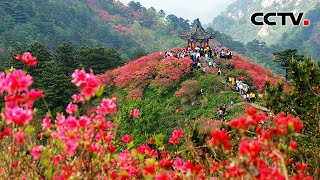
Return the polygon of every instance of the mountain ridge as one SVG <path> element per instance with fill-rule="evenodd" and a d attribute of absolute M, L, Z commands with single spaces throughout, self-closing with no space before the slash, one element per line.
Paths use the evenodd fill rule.
<path fill-rule="evenodd" d="M 296 15 L 300 12 L 306 13 L 315 8 L 317 2 L 313 0 L 293 0 L 289 1 L 279 0 L 251 0 L 247 1 L 241 0 L 237 0 L 232 4 L 220 15 L 216 17 L 210 25 L 216 30 L 224 32 L 232 37 L 236 40 L 239 40 L 243 42 L 248 42 L 257 39 L 265 42 L 270 45 L 280 42 L 282 37 L 282 32 L 285 31 L 290 30 L 297 27 L 290 25 L 284 27 L 278 26 L 263 26 L 261 27 L 253 25 L 250 20 L 252 13 L 257 12 L 292 12 Z M 239 31 L 242 27 L 246 31 Z M 275 20 L 275 19 L 269 18 Z"/>

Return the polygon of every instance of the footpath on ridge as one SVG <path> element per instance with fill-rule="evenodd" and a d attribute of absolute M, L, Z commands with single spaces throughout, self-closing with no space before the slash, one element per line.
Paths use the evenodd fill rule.
<path fill-rule="evenodd" d="M 228 109 L 230 110 L 238 106 L 244 105 L 248 105 L 253 107 L 259 110 L 266 112 L 270 112 L 271 111 L 267 108 L 259 105 L 255 103 L 241 102 L 235 104 L 234 105 L 229 107 Z M 225 81 L 220 80 L 217 82 L 219 82 L 232 89 L 233 91 L 234 89 L 232 87 L 232 85 L 226 83 Z M 240 94 L 239 96 L 241 96 Z"/>

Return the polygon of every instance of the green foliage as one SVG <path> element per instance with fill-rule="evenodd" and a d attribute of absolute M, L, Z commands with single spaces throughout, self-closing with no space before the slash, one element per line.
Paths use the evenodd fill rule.
<path fill-rule="evenodd" d="M 51 61 L 52 59 L 52 54 L 46 47 L 46 46 L 39 42 L 35 42 L 31 44 L 30 44 L 28 48 L 25 50 L 29 52 L 34 56 L 38 58 L 37 59 L 38 63 L 41 63 L 47 61 Z"/>
<path fill-rule="evenodd" d="M 147 52 L 146 52 L 142 49 L 138 49 L 134 50 L 134 52 L 132 54 L 131 59 L 137 59 L 148 54 Z"/>
<path fill-rule="evenodd" d="M 140 101 L 130 101 L 120 105 L 120 111 L 123 112 L 118 118 L 121 119 L 120 126 L 120 135 L 126 134 L 130 133 L 135 138 L 137 143 L 145 143 L 147 140 L 146 135 L 150 137 L 155 134 L 159 134 L 162 133 L 168 137 L 174 129 L 182 127 L 182 120 L 178 119 L 177 115 L 173 113 L 175 108 L 175 105 L 171 103 L 169 99 L 162 99 L 160 102 L 157 97 L 155 99 L 155 93 L 152 97 L 147 97 Z M 134 109 L 135 108 L 140 109 L 140 117 L 137 119 L 129 116 L 129 111 Z"/>
<path fill-rule="evenodd" d="M 148 52 L 160 51 L 164 51 L 170 48 L 183 45 L 183 41 L 178 38 L 176 34 L 176 29 L 170 30 L 171 24 L 167 25 L 164 21 L 164 17 L 165 13 L 160 11 L 158 12 L 153 8 L 144 8 L 139 2 L 135 3 L 133 1 L 129 3 L 129 8 L 125 8 L 123 4 L 119 2 L 101 1 L 78 1 L 68 0 L 64 1 L 60 0 L 55 1 L 29 0 L 19 1 L 4 0 L 0 2 L 0 50 L 9 51 L 14 44 L 19 43 L 23 46 L 27 46 L 29 42 L 37 41 L 47 46 L 49 50 L 53 50 L 60 44 L 64 42 L 69 42 L 74 44 L 76 49 L 84 45 L 91 47 L 110 46 L 119 50 L 128 57 L 134 57 L 134 52 L 138 47 Z M 180 17 L 177 17 L 170 23 L 177 24 L 178 29 L 185 32 L 189 30 L 190 26 L 188 21 Z M 139 34 L 141 32 L 133 30 L 136 23 L 141 27 L 142 31 L 141 38 Z M 128 33 L 124 33 L 115 27 L 121 27 L 128 29 Z M 111 17 L 104 18 L 103 14 L 107 14 Z"/>
<path fill-rule="evenodd" d="M 222 84 L 221 84 L 216 76 L 217 75 L 209 74 L 211 75 L 204 76 L 200 76 L 199 80 L 200 84 L 200 89 L 202 89 L 204 93 L 215 94 L 217 94 L 224 90 L 220 87 L 222 87 Z"/>
<path fill-rule="evenodd" d="M 282 111 L 289 114 L 289 113 L 299 117 L 303 121 L 304 125 L 304 134 L 307 136 L 300 137 L 300 141 L 302 144 L 302 149 L 306 151 L 306 155 L 305 155 L 308 160 L 315 160 L 317 155 L 316 152 L 320 152 L 320 146 L 319 148 L 320 140 L 319 134 L 320 130 L 320 118 L 319 114 L 320 110 L 320 89 L 319 91 L 320 83 L 320 69 L 312 59 L 308 57 L 304 57 L 302 62 L 294 58 L 287 65 L 288 69 L 290 69 L 289 83 L 290 87 L 290 91 L 284 91 L 283 85 L 279 84 L 275 86 L 268 84 L 266 88 L 267 93 L 265 99 L 266 106 L 270 108 L 275 114 Z M 319 167 L 319 162 L 314 165 Z"/>
<path fill-rule="evenodd" d="M 64 75 L 62 68 L 57 63 L 53 62 L 46 62 L 36 68 L 42 69 L 38 73 L 37 77 L 33 78 L 35 79 L 36 89 L 42 89 L 44 92 L 44 97 L 50 110 L 54 116 L 57 112 L 61 112 L 67 105 L 70 100 L 70 96 L 76 92 L 76 89 L 72 83 L 71 85 L 71 77 Z M 39 105 L 41 108 L 42 113 L 46 113 L 48 109 L 44 106 L 43 102 L 39 102 Z"/>
<path fill-rule="evenodd" d="M 288 80 L 288 78 L 291 62 L 293 58 L 296 60 L 300 61 L 303 60 L 303 56 L 297 54 L 298 49 L 287 49 L 281 52 L 277 52 L 273 53 L 275 56 L 275 57 L 274 61 L 279 63 L 286 71 L 286 80 Z"/>
<path fill-rule="evenodd" d="M 20 44 L 15 44 L 10 50 L 8 56 L 7 61 L 6 61 L 3 63 L 5 68 L 3 69 L 10 69 L 11 67 L 22 69 L 24 66 L 23 62 L 19 61 L 16 60 L 16 55 L 18 54 L 22 54 L 23 52 L 22 48 Z"/>
<path fill-rule="evenodd" d="M 169 30 L 169 31 L 177 33 L 177 32 L 181 33 L 185 33 L 189 31 L 190 29 L 190 27 L 189 20 L 186 20 L 180 17 L 180 18 L 172 14 L 171 14 L 167 16 L 166 19 L 169 24 L 168 26 Z"/>
<path fill-rule="evenodd" d="M 61 43 L 57 48 L 54 54 L 54 58 L 56 62 L 60 64 L 63 69 L 65 75 L 70 76 L 73 72 L 79 65 L 79 62 L 76 61 L 75 56 L 75 51 L 73 45 L 70 43 Z"/>
<path fill-rule="evenodd" d="M 75 58 L 74 56 L 76 62 L 79 63 L 80 67 L 84 67 L 88 72 L 89 69 L 93 69 L 96 75 L 97 74 L 104 73 L 108 70 L 113 69 L 123 64 L 124 63 L 122 59 L 121 60 L 120 55 L 116 49 L 112 48 L 90 48 L 86 46 L 82 46 L 75 54 Z"/>

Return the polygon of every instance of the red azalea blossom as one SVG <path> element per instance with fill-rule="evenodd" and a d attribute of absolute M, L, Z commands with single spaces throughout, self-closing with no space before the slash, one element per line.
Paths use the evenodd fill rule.
<path fill-rule="evenodd" d="M 34 146 L 31 151 L 30 153 L 35 160 L 38 160 L 40 156 L 41 155 L 44 148 L 44 146 L 40 145 L 42 146 Z"/>
<path fill-rule="evenodd" d="M 290 115 L 286 115 L 283 113 L 281 113 L 276 116 L 273 117 L 274 122 L 278 125 L 277 126 L 278 133 L 282 134 L 286 134 L 288 132 L 300 132 L 302 130 L 303 126 L 304 125 L 300 122 L 299 122 L 298 118 L 295 118 Z"/>
<path fill-rule="evenodd" d="M 290 148 L 293 150 L 295 150 L 298 146 L 297 142 L 293 141 L 290 141 Z"/>
<path fill-rule="evenodd" d="M 251 140 L 253 141 L 248 141 L 244 139 L 243 139 L 240 144 L 238 153 L 240 154 L 238 155 L 251 155 L 252 159 L 256 158 L 260 153 L 262 149 L 262 145 L 259 141 Z"/>
<path fill-rule="evenodd" d="M 30 52 L 26 52 L 24 53 L 23 54 L 23 55 L 18 54 L 17 56 L 16 54 L 16 59 L 24 62 L 26 65 L 31 66 L 36 66 L 37 64 L 37 59 L 36 57 L 32 57 L 31 53 Z"/>
<path fill-rule="evenodd" d="M 72 114 L 76 113 L 78 110 L 78 106 L 77 105 L 70 102 L 67 107 L 66 110 L 67 113 L 71 115 Z"/>
<path fill-rule="evenodd" d="M 231 136 L 227 135 L 227 131 L 225 130 L 217 130 L 215 131 L 211 131 L 211 138 L 212 136 L 211 142 L 213 145 L 214 146 L 219 146 L 217 145 L 222 144 L 225 149 L 230 150 L 231 150 L 232 146 L 229 143 L 230 138 L 231 140 Z"/>
<path fill-rule="evenodd" d="M 133 109 L 135 110 L 130 110 L 130 116 L 133 116 L 135 118 L 139 118 L 139 110 L 137 109 Z"/>
<path fill-rule="evenodd" d="M 25 138 L 27 135 L 23 132 L 21 131 L 19 131 L 14 135 L 15 141 L 17 144 L 21 144 L 24 143 Z"/>
<path fill-rule="evenodd" d="M 132 137 L 130 135 L 126 134 L 127 135 L 122 136 L 122 141 L 127 144 L 131 142 L 132 141 Z"/>
<path fill-rule="evenodd" d="M 46 130 L 50 129 L 51 125 L 51 121 L 50 116 L 47 115 L 43 120 L 42 123 L 42 129 L 45 130 Z"/>

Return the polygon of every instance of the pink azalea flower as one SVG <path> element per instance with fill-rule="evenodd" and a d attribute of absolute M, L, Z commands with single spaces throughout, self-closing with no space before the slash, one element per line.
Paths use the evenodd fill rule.
<path fill-rule="evenodd" d="M 24 132 L 20 131 L 19 131 L 14 135 L 15 139 L 15 142 L 19 144 L 22 144 L 23 143 L 26 136 L 26 134 Z"/>
<path fill-rule="evenodd" d="M 63 125 L 65 122 L 65 116 L 62 114 L 58 113 L 57 115 L 57 119 L 56 117 L 57 121 L 56 124 L 59 126 Z"/>
<path fill-rule="evenodd" d="M 40 158 L 40 157 L 44 148 L 45 147 L 41 145 L 39 146 L 34 146 L 31 151 L 30 153 L 36 161 L 37 160 Z"/>
<path fill-rule="evenodd" d="M 14 94 L 18 92 L 22 92 L 23 91 L 28 92 L 29 86 L 31 86 L 33 82 L 32 78 L 30 75 L 26 75 L 23 70 L 16 70 L 8 74 L 7 75 L 5 82 L 5 91 L 7 91 L 9 95 L 10 94 Z"/>
<path fill-rule="evenodd" d="M 51 125 L 51 120 L 49 116 L 48 115 L 43 119 L 42 124 L 42 128 L 43 130 L 47 130 L 50 129 Z"/>
<path fill-rule="evenodd" d="M 5 84 L 6 86 L 5 79 L 5 73 L 4 72 L 0 72 L 0 97 L 2 95 L 5 90 Z"/>
<path fill-rule="evenodd" d="M 139 118 L 139 110 L 137 109 L 133 109 L 135 110 L 130 110 L 130 116 L 133 116 L 135 118 Z"/>
<path fill-rule="evenodd" d="M 72 75 L 72 81 L 70 81 L 76 85 L 76 86 L 81 87 L 79 86 L 84 86 L 86 84 L 85 80 L 87 76 L 85 71 L 83 70 L 79 71 L 78 68 Z"/>
<path fill-rule="evenodd" d="M 91 119 L 86 116 L 81 116 L 79 120 L 79 126 L 82 127 L 87 127 L 90 123 L 91 120 L 89 120 Z"/>
<path fill-rule="evenodd" d="M 181 130 L 175 130 L 172 132 L 172 136 L 175 137 L 179 138 L 183 137 L 183 131 Z"/>
<path fill-rule="evenodd" d="M 19 125 L 28 124 L 29 124 L 32 119 L 32 111 L 28 109 L 25 110 L 25 109 L 18 107 L 14 107 L 16 108 L 7 108 L 5 111 L 5 117 L 2 113 L 3 118 L 5 118 L 6 124 L 9 124 L 14 123 Z"/>
<path fill-rule="evenodd" d="M 70 102 L 67 107 L 66 110 L 67 113 L 71 115 L 72 114 L 73 114 L 78 111 L 78 106 L 77 105 Z"/>
<path fill-rule="evenodd" d="M 169 137 L 169 142 L 173 144 L 175 144 L 175 145 L 180 143 L 180 139 L 175 137 L 171 137 L 170 139 Z"/>
<path fill-rule="evenodd" d="M 74 142 L 70 140 L 66 143 L 66 146 L 65 153 L 69 155 L 70 156 L 74 156 L 74 152 L 77 146 L 78 145 Z"/>
<path fill-rule="evenodd" d="M 122 136 L 122 141 L 127 144 L 131 142 L 132 141 L 132 137 L 130 135 L 126 134 L 127 135 Z"/>
<path fill-rule="evenodd" d="M 84 102 L 84 100 L 83 96 L 82 96 L 78 94 L 73 94 L 72 97 L 74 103 L 77 103 Z"/>
<path fill-rule="evenodd" d="M 99 89 L 101 85 L 100 83 L 95 77 L 91 68 L 89 73 L 87 73 L 83 70 L 79 71 L 78 68 L 72 75 L 72 80 L 71 82 L 75 84 L 77 87 L 81 87 L 82 88 L 80 92 L 87 100 L 91 98 L 91 97 L 95 95 L 95 91 Z"/>
<path fill-rule="evenodd" d="M 180 138 L 183 137 L 183 131 L 181 130 L 175 130 L 172 132 L 172 136 L 173 137 L 169 138 L 169 142 L 173 144 L 179 144 L 180 142 Z"/>
<path fill-rule="evenodd" d="M 16 59 L 24 62 L 26 65 L 31 66 L 36 66 L 37 64 L 37 59 L 36 57 L 32 57 L 31 53 L 30 52 L 26 52 L 21 56 L 20 54 L 16 55 Z"/>
<path fill-rule="evenodd" d="M 115 98 L 109 99 L 105 99 L 105 97 L 102 101 L 102 102 L 97 108 L 97 113 L 103 115 L 103 116 L 109 114 L 113 115 L 116 111 L 117 110 L 115 102 L 116 100 Z"/>
<path fill-rule="evenodd" d="M 72 116 L 69 116 L 66 120 L 66 122 L 68 129 L 72 131 L 76 131 L 78 128 L 78 122 L 76 118 Z"/>

